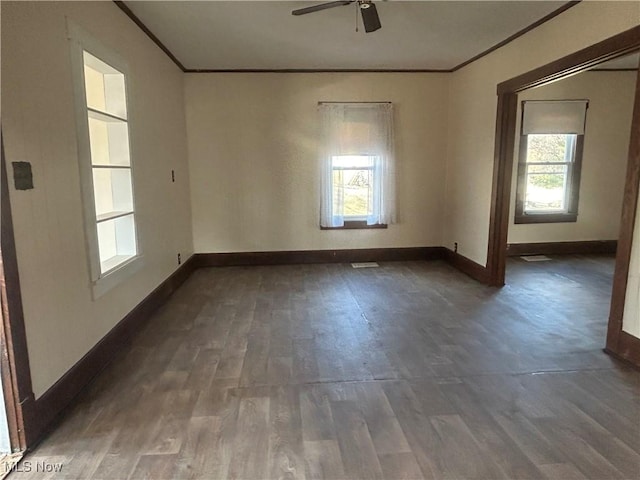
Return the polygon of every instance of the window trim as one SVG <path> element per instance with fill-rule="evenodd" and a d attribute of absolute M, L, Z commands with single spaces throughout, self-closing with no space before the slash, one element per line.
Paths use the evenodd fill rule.
<path fill-rule="evenodd" d="M 579 196 L 584 145 L 584 134 L 576 135 L 575 152 L 573 162 L 571 168 L 569 169 L 567 181 L 569 190 L 567 212 L 553 212 L 527 213 L 524 209 L 526 185 L 526 180 L 527 162 L 526 162 L 528 139 L 528 135 L 521 134 L 520 139 L 517 169 L 516 198 L 514 224 L 566 223 L 577 223 L 579 200 Z"/>
<path fill-rule="evenodd" d="M 74 22 L 67 18 L 67 34 L 70 45 L 71 73 L 73 87 L 77 142 L 77 151 L 81 191 L 83 216 L 83 227 L 85 239 L 87 264 L 90 286 L 93 300 L 95 300 L 140 270 L 143 265 L 143 255 L 139 224 L 140 215 L 136 207 L 135 169 L 133 157 L 130 164 L 133 202 L 134 228 L 136 239 L 136 255 L 102 274 L 100 260 L 93 183 L 93 171 L 87 112 L 88 108 L 85 92 L 84 65 L 84 50 L 124 74 L 125 88 L 125 99 L 127 107 L 127 122 L 129 130 L 128 138 L 130 155 L 133 156 L 132 126 L 134 115 L 130 100 L 132 85 L 130 70 L 127 63 L 120 55 L 103 45 L 93 36 Z"/>
<path fill-rule="evenodd" d="M 367 224 L 367 215 L 343 215 L 344 221 L 343 226 L 333 227 L 326 227 L 320 226 L 320 230 L 342 230 L 365 229 L 375 229 L 388 228 L 388 224 Z M 370 171 L 373 177 L 375 170 L 374 164 L 364 167 L 349 166 L 343 167 L 337 167 L 331 166 L 331 179 L 332 191 L 334 186 L 333 179 L 333 172 L 336 171 L 357 169 Z M 374 158 L 377 156 L 369 153 L 359 153 L 361 154 L 347 155 L 345 156 L 354 156 Z M 380 195 L 383 193 L 381 192 L 376 192 L 374 188 L 373 196 Z"/>

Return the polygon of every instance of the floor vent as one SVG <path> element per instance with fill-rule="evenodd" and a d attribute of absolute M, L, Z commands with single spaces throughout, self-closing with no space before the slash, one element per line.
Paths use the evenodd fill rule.
<path fill-rule="evenodd" d="M 376 262 L 361 262 L 357 263 L 351 263 L 352 268 L 372 268 L 379 267 L 378 263 Z"/>
<path fill-rule="evenodd" d="M 531 255 L 529 256 L 521 256 L 520 258 L 528 262 L 534 262 L 549 261 L 552 259 L 544 255 Z"/>

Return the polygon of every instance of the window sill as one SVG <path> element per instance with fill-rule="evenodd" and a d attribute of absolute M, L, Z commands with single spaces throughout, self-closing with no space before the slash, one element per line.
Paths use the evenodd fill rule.
<path fill-rule="evenodd" d="M 133 257 L 105 275 L 91 283 L 93 300 L 96 300 L 119 284 L 132 276 L 139 271 L 143 265 L 143 257 L 140 255 Z"/>
<path fill-rule="evenodd" d="M 389 225 L 385 224 L 378 224 L 368 225 L 364 219 L 363 221 L 345 221 L 344 226 L 338 227 L 325 227 L 321 226 L 320 229 L 323 230 L 340 230 L 363 229 L 387 229 Z"/>
<path fill-rule="evenodd" d="M 516 224 L 529 224 L 552 223 L 573 223 L 577 222 L 577 213 L 539 213 L 537 214 L 528 214 L 516 215 L 514 222 Z"/>

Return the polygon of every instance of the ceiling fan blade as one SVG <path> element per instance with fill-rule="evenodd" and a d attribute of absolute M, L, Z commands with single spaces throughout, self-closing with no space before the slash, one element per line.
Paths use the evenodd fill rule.
<path fill-rule="evenodd" d="M 341 0 L 339 1 L 334 1 L 316 5 L 299 9 L 292 11 L 292 15 L 302 15 L 319 11 L 339 6 L 343 6 L 348 5 L 354 2 L 356 0 Z"/>
<path fill-rule="evenodd" d="M 364 26 L 365 30 L 367 33 L 375 31 L 381 28 L 381 24 L 380 21 L 375 4 L 371 2 L 368 4 L 368 8 L 361 8 L 361 12 Z"/>

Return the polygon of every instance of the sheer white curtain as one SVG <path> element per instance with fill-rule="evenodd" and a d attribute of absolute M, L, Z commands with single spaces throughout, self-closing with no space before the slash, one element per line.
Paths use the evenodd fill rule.
<path fill-rule="evenodd" d="M 354 155 L 370 156 L 373 160 L 372 173 L 373 182 L 372 211 L 367 217 L 367 225 L 395 223 L 395 184 L 396 178 L 393 148 L 393 104 L 388 103 L 320 103 L 319 108 L 321 116 L 321 201 L 320 224 L 324 227 L 337 227 L 344 226 L 342 189 L 337 189 L 334 197 L 333 184 L 333 158 L 337 156 Z"/>

